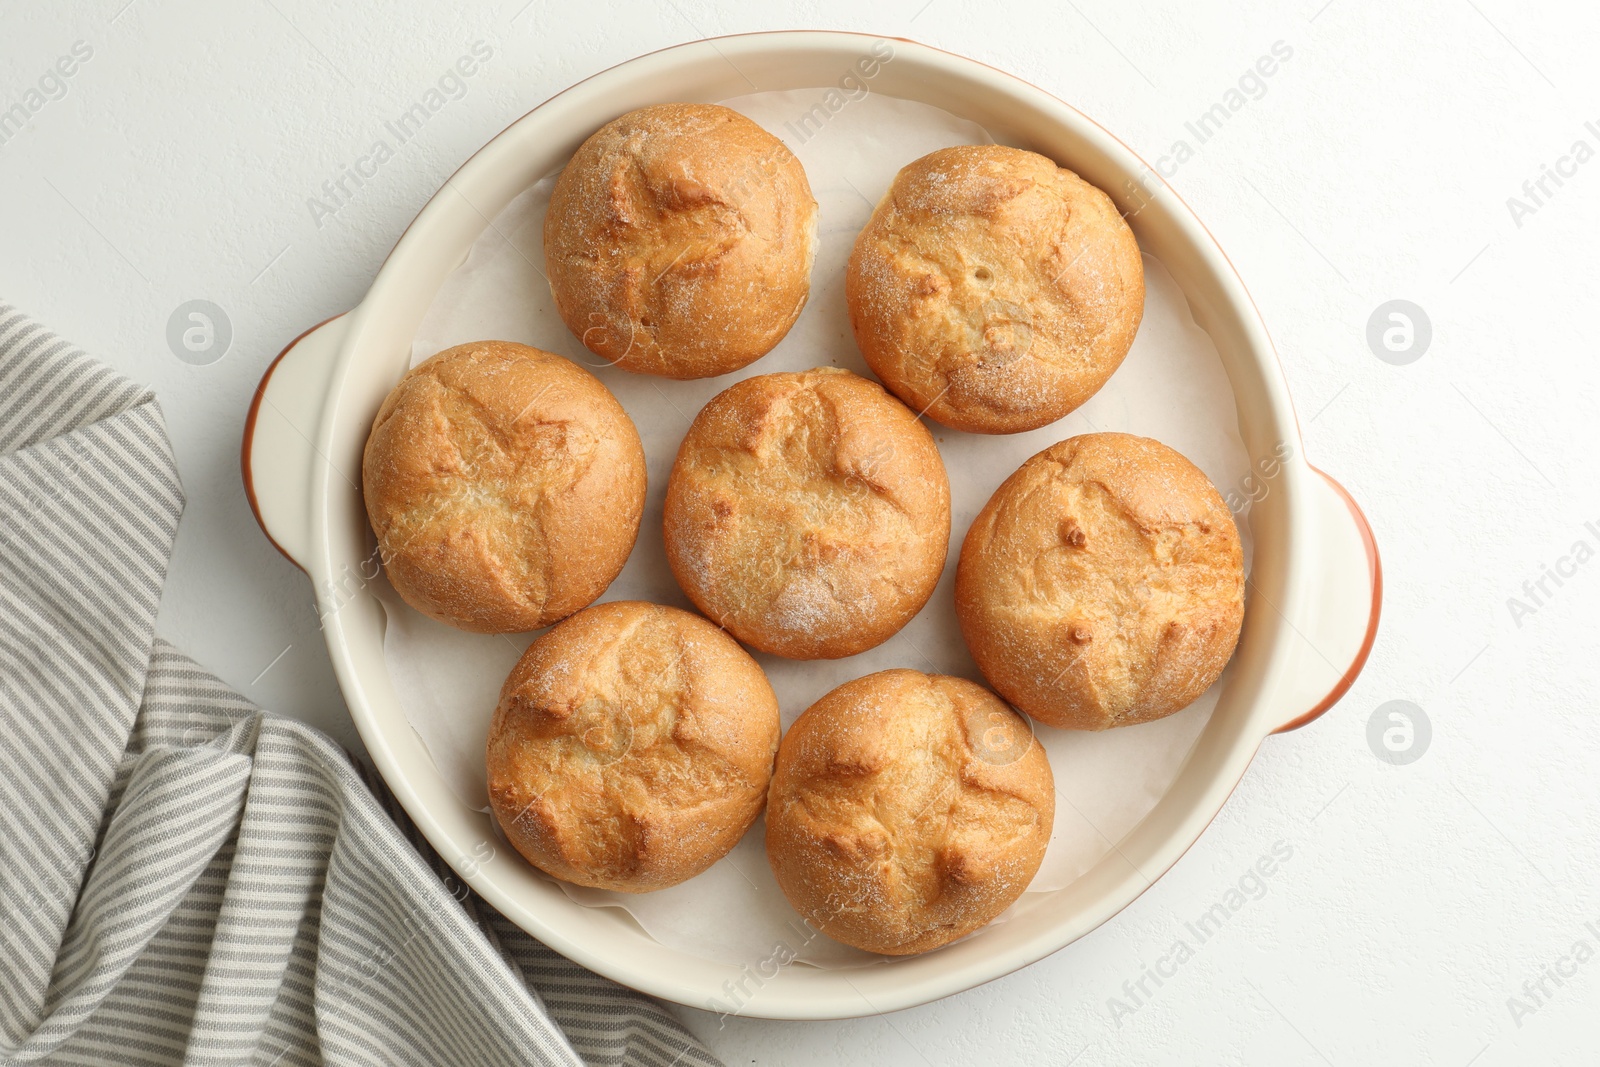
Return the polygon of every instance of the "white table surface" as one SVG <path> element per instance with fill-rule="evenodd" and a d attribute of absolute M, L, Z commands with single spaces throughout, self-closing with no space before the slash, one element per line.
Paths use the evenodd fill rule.
<path fill-rule="evenodd" d="M 1600 746 L 1596 704 L 1600 525 L 1596 276 L 1600 210 L 1600 17 L 1590 4 L 1540 13 L 1508 0 L 1225 2 L 1144 7 L 1102 0 L 749 3 L 733 10 L 690 0 L 502 3 L 126 0 L 0 5 L 0 110 L 46 80 L 43 105 L 0 148 L 0 295 L 159 392 L 188 497 L 158 629 L 258 703 L 312 722 L 359 750 L 320 640 L 307 581 L 260 536 L 239 485 L 238 448 L 244 410 L 264 366 L 299 330 L 354 305 L 406 223 L 463 158 L 514 118 L 577 79 L 651 49 L 709 35 L 773 28 L 844 28 L 919 39 L 1015 72 L 1082 108 L 1153 161 L 1182 139 L 1196 149 L 1171 179 L 1233 258 L 1274 334 L 1301 416 L 1307 456 L 1347 485 L 1373 520 L 1386 571 L 1383 625 L 1368 668 L 1342 703 L 1309 728 L 1268 740 L 1224 812 L 1172 872 L 1109 924 L 1039 964 L 961 996 L 892 1016 L 814 1025 L 680 1015 L 728 1063 L 1429 1064 L 1593 1064 L 1600 1055 Z M 306 201 L 366 151 L 383 128 L 479 40 L 494 52 L 466 87 L 320 227 Z M 1293 849 L 1264 887 L 1148 997 L 1125 991 L 1276 842 Z M 165 340 L 169 314 L 192 298 L 216 302 L 233 325 L 230 350 L 206 367 L 176 359 Z M 1433 324 L 1429 349 L 1406 366 L 1377 359 L 1365 340 L 1369 315 L 1392 298 L 1419 304 Z M 1389 700 L 1413 701 L 1432 722 L 1432 744 L 1407 766 L 1379 760 L 1367 743 L 1368 717 Z M 1204 145 L 1186 129 L 1281 40 L 1293 54 Z M 78 41 L 92 54 L 59 84 L 47 76 Z M 1563 183 L 1524 189 L 1560 163 Z M 1525 591 L 1558 564 L 1568 576 Z"/>

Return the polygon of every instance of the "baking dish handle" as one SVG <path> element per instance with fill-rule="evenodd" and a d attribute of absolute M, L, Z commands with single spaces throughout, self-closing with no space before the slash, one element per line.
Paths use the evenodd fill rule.
<path fill-rule="evenodd" d="M 269 365 L 255 392 L 245 420 L 241 459 L 244 490 L 256 519 L 272 545 L 303 571 L 310 539 L 310 476 L 319 459 L 314 442 L 338 351 L 348 322 L 348 312 L 316 325 L 293 340 Z"/>
<path fill-rule="evenodd" d="M 1382 567 L 1369 521 L 1346 489 L 1324 472 L 1312 466 L 1314 530 L 1319 540 L 1316 588 L 1308 618 L 1295 621 L 1295 693 L 1286 701 L 1282 723 L 1273 732 L 1280 733 L 1303 726 L 1318 718 L 1342 698 L 1364 667 L 1376 637 L 1382 598 Z"/>

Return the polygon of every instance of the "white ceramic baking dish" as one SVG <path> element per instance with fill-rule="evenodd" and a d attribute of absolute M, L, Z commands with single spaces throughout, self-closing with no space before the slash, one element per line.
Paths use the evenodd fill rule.
<path fill-rule="evenodd" d="M 377 407 L 408 366 L 412 336 L 440 285 L 494 216 L 530 184 L 561 166 L 586 136 L 622 112 L 660 101 L 718 101 L 750 92 L 829 87 L 885 47 L 883 39 L 847 33 L 781 32 L 726 37 L 667 48 L 597 74 L 532 110 L 476 153 L 429 202 L 397 243 L 358 308 L 303 333 L 268 368 L 249 411 L 243 443 L 243 473 L 253 508 L 268 537 L 313 580 L 331 659 L 356 725 L 380 772 L 432 844 L 486 900 L 533 935 L 574 960 L 631 987 L 690 1006 L 723 1011 L 736 988 L 743 1015 L 791 1019 L 850 1017 L 906 1008 L 984 983 L 1055 952 L 1118 913 L 1177 861 L 1218 812 L 1266 736 L 1314 719 L 1343 695 L 1363 665 L 1376 632 L 1382 576 L 1370 529 L 1350 495 L 1305 460 L 1292 403 L 1267 330 L 1229 260 L 1183 202 L 1128 147 L 1071 107 L 1027 83 L 971 60 L 896 38 L 870 80 L 871 91 L 932 104 L 1064 163 L 1120 201 L 1144 251 L 1161 260 L 1183 288 L 1196 321 L 1214 340 L 1235 393 L 1241 436 L 1258 467 L 1247 485 L 1218 487 L 1232 498 L 1248 498 L 1254 557 L 1242 641 L 1217 708 L 1165 797 L 1102 861 L 1063 890 L 1025 896 L 1011 919 L 934 953 L 848 970 L 715 962 L 661 946 L 617 909 L 583 907 L 514 855 L 480 863 L 494 837 L 488 817 L 457 800 L 408 724 L 384 664 L 384 609 L 362 587 L 373 572 L 369 534 L 358 486 L 362 447 Z"/>

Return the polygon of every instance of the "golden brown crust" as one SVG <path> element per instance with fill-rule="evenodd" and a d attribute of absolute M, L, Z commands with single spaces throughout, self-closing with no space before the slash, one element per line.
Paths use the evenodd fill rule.
<path fill-rule="evenodd" d="M 965 535 L 957 571 L 956 608 L 964 637 L 980 669 L 997 690 L 1020 709 L 1051 726 L 1095 730 L 1148 721 L 1174 713 L 1195 700 L 1217 679 L 1233 653 L 1243 620 L 1243 552 L 1233 517 L 1209 479 L 1182 455 L 1154 440 L 1113 432 L 1072 437 L 1030 458 L 996 491 Z"/>
<path fill-rule="evenodd" d="M 1024 719 L 985 689 L 961 678 L 890 669 L 836 687 L 799 717 L 783 738 L 769 800 L 766 841 L 769 859 L 784 894 L 801 914 L 831 937 L 867 951 L 899 955 L 931 950 L 980 928 L 1015 902 L 1036 874 L 1052 832 L 1055 793 L 1050 764 Z"/>
<path fill-rule="evenodd" d="M 711 104 L 665 104 L 641 108 L 612 121 L 583 143 L 556 182 L 544 227 L 546 265 L 554 301 L 563 320 L 592 352 L 626 370 L 686 379 L 719 375 L 748 365 L 774 347 L 791 327 L 807 300 L 815 244 L 817 208 L 800 162 L 780 140 L 734 110 Z"/>
<path fill-rule="evenodd" d="M 1065 416 L 1099 389 L 1125 358 L 1143 314 L 1143 268 L 1137 243 L 1109 196 L 1041 155 L 995 144 L 940 149 L 902 168 L 857 240 L 849 263 L 845 290 L 856 341 L 872 370 L 908 405 L 951 427 L 975 433 L 1012 433 L 1037 428 Z"/>
<path fill-rule="evenodd" d="M 363 494 L 389 580 L 408 604 L 433 618 L 476 633 L 522 632 L 549 625 L 597 599 L 621 570 L 636 540 L 646 489 L 644 452 L 636 430 L 620 404 L 595 377 L 560 356 L 511 342 L 483 341 L 447 349 L 408 371 L 381 406 L 363 453 Z"/>
<path fill-rule="evenodd" d="M 667 559 L 679 583 L 698 608 L 749 645 L 793 659 L 837 658 L 870 649 L 894 634 L 925 604 L 940 577 L 948 547 L 950 512 L 948 479 L 933 437 L 911 412 L 873 383 L 835 367 L 747 378 L 714 397 L 698 415 L 682 443 L 670 477 L 663 514 Z"/>
<path fill-rule="evenodd" d="M 739 645 L 711 623 L 686 611 L 642 602 L 610 602 L 586 608 L 543 635 L 529 647 L 505 683 L 490 727 L 487 755 L 491 807 L 509 840 L 527 860 L 557 878 L 585 886 L 642 893 L 677 884 L 708 868 L 733 848 L 762 810 L 780 732 L 777 700 L 761 669 Z"/>

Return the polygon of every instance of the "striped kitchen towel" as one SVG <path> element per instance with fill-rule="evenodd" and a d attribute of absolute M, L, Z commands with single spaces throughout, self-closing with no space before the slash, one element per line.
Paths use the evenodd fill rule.
<path fill-rule="evenodd" d="M 341 1065 L 714 1064 L 714 1060 L 659 1004 L 586 971 L 529 937 L 458 884 L 389 798 L 329 738 L 294 720 L 261 712 L 152 633 L 184 495 L 154 395 L 48 333 L 0 301 L 0 1063 Z"/>

